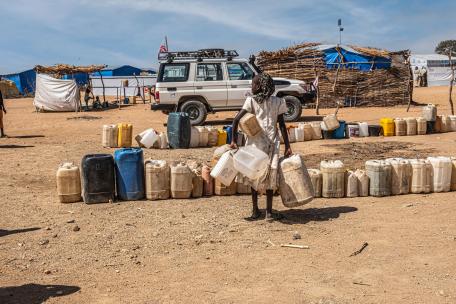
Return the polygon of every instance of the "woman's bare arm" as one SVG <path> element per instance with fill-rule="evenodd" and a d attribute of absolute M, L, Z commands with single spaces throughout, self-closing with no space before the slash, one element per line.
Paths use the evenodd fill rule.
<path fill-rule="evenodd" d="M 235 117 L 233 121 L 232 128 L 232 135 L 231 146 L 234 148 L 236 146 L 238 133 L 238 127 L 240 119 L 248 112 L 242 108 Z"/>
<path fill-rule="evenodd" d="M 285 147 L 285 154 L 284 154 L 286 158 L 292 155 L 292 152 L 290 144 L 287 130 L 283 114 L 282 114 L 278 116 L 278 120 L 279 128 L 282 134 L 282 137 L 284 141 Z"/>

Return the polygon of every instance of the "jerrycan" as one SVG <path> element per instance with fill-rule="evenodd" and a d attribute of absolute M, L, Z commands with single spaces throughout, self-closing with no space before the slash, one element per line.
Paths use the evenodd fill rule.
<path fill-rule="evenodd" d="M 68 203 L 79 202 L 81 199 L 81 191 L 80 172 L 78 166 L 77 166 L 70 162 L 65 162 L 59 166 L 56 174 L 57 186 L 57 192 L 61 203 Z"/>
<path fill-rule="evenodd" d="M 184 163 L 177 163 L 171 165 L 171 194 L 172 198 L 181 199 L 185 199 L 190 198 L 192 194 L 193 184 L 193 174 L 189 167 Z"/>
<path fill-rule="evenodd" d="M 314 190 L 314 197 L 316 198 L 321 197 L 322 185 L 322 174 L 320 170 L 318 169 L 308 169 L 308 171 Z"/>
<path fill-rule="evenodd" d="M 116 181 L 118 198 L 125 201 L 144 199 L 144 169 L 143 150 L 139 148 L 122 148 L 124 149 L 119 149 L 114 152 L 114 156 L 116 172 Z"/>
<path fill-rule="evenodd" d="M 320 162 L 320 169 L 322 173 L 322 197 L 329 198 L 339 198 L 344 197 L 345 191 L 345 177 L 346 173 L 344 164 L 339 160 L 331 161 L 333 160 L 325 160 Z"/>
<path fill-rule="evenodd" d="M 132 140 L 133 128 L 132 124 L 126 123 L 119 123 L 118 126 L 118 147 L 131 147 L 132 145 Z"/>
<path fill-rule="evenodd" d="M 116 125 L 110 124 L 112 125 L 103 125 L 102 134 L 102 146 L 104 147 L 113 148 L 118 146 L 118 129 L 117 125 Z"/>
<path fill-rule="evenodd" d="M 83 157 L 81 162 L 83 189 L 83 201 L 88 204 L 95 203 L 105 203 L 114 200 L 115 192 L 115 171 L 114 160 L 111 154 L 88 154 Z"/>
<path fill-rule="evenodd" d="M 155 160 L 149 159 L 145 161 L 145 184 L 146 198 L 149 200 L 155 200 L 168 199 L 170 196 L 170 168 L 167 162 L 163 160 Z"/>
<path fill-rule="evenodd" d="M 313 200 L 315 195 L 313 185 L 303 159 L 302 155 L 294 155 L 281 161 L 279 167 L 279 188 L 282 201 L 285 206 L 290 208 L 300 206 L 308 203 Z"/>

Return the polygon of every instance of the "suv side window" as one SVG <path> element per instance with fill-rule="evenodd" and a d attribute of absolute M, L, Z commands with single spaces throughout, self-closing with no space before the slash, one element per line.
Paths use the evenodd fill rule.
<path fill-rule="evenodd" d="M 253 79 L 254 75 L 255 75 L 251 68 L 249 67 L 247 63 L 226 63 L 230 80 L 249 80 Z"/>
<path fill-rule="evenodd" d="M 197 64 L 196 75 L 196 81 L 222 81 L 223 79 L 223 75 L 222 68 L 220 63 L 199 63 Z"/>
<path fill-rule="evenodd" d="M 184 82 L 188 80 L 189 70 L 189 63 L 167 63 L 161 65 L 158 78 L 158 82 Z"/>

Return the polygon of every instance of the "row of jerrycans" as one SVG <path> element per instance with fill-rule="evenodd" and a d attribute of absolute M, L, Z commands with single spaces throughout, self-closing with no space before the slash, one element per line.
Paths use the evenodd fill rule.
<path fill-rule="evenodd" d="M 115 148 L 116 147 L 132 147 L 132 140 L 133 128 L 132 124 L 126 123 L 120 123 L 116 125 L 114 124 L 107 125 L 103 125 L 102 132 L 102 146 L 105 147 Z"/>
<path fill-rule="evenodd" d="M 456 191 L 456 158 L 440 157 L 430 157 L 426 159 L 414 159 L 410 160 L 399 158 L 394 158 L 383 160 L 373 160 L 367 161 L 365 165 L 366 170 L 347 171 L 341 161 L 322 161 L 320 165 L 320 170 L 316 169 L 308 169 L 315 193 L 315 197 L 333 198 L 367 196 L 369 195 L 377 197 L 412 193 L 422 193 Z"/>
<path fill-rule="evenodd" d="M 85 203 L 100 203 L 114 201 L 117 189 L 117 198 L 121 200 L 139 200 L 145 197 L 150 200 L 166 199 L 171 197 L 181 199 L 185 198 L 218 195 L 250 194 L 250 188 L 240 184 L 235 183 L 228 188 L 217 182 L 210 176 L 211 168 L 207 166 L 199 166 L 194 163 L 187 164 L 178 162 L 169 164 L 165 161 L 148 159 L 144 162 L 142 149 L 132 148 L 123 148 L 115 151 L 114 156 L 107 154 L 92 154 L 84 156 L 81 163 L 82 171 L 80 175 L 79 167 L 71 163 L 64 163 L 57 169 L 57 192 L 62 203 L 79 202 L 81 198 L 81 178 L 83 183 L 82 196 Z"/>

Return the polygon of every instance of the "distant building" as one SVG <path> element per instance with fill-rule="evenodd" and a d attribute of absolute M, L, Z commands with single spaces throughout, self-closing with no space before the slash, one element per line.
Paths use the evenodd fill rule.
<path fill-rule="evenodd" d="M 36 72 L 32 69 L 17 73 L 2 75 L 0 75 L 1 79 L 7 79 L 14 82 L 18 90 L 22 95 L 26 95 L 32 93 L 34 93 L 36 85 Z"/>
<path fill-rule="evenodd" d="M 450 62 L 448 56 L 436 54 L 412 54 L 410 60 L 412 70 L 415 70 L 415 67 L 422 68 L 422 67 L 426 68 L 427 72 L 427 78 L 428 86 L 443 86 L 449 85 L 451 78 L 451 73 Z M 456 64 L 456 58 L 453 59 L 453 64 Z"/>

